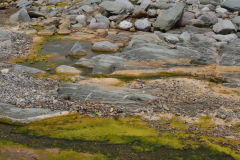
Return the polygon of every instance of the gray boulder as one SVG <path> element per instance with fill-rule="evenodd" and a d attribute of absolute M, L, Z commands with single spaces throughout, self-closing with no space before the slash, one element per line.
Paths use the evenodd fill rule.
<path fill-rule="evenodd" d="M 90 59 L 94 62 L 93 66 L 93 70 L 92 73 L 95 74 L 109 74 L 115 71 L 116 69 L 121 68 L 122 68 L 123 64 L 126 60 L 122 58 L 117 56 L 107 55 L 100 55 L 93 57 Z"/>
<path fill-rule="evenodd" d="M 218 35 L 213 35 L 213 38 L 219 41 L 231 42 L 232 41 L 238 38 L 236 34 L 230 34 L 226 35 L 216 34 Z"/>
<path fill-rule="evenodd" d="M 92 49 L 93 51 L 102 52 L 116 52 L 119 48 L 117 44 L 112 43 L 108 41 L 101 41 L 103 42 L 98 42 L 94 43 L 93 47 L 92 45 Z"/>
<path fill-rule="evenodd" d="M 240 9 L 240 1 L 238 0 L 225 0 L 223 4 L 222 3 L 222 7 L 224 7 L 231 10 L 235 11 L 239 11 Z"/>
<path fill-rule="evenodd" d="M 126 12 L 124 13 L 128 12 L 132 12 L 132 11 L 134 7 L 131 2 L 130 2 L 127 0 L 117 0 L 115 1 L 103 1 L 99 6 L 108 12 L 112 14 L 120 14 Z"/>
<path fill-rule="evenodd" d="M 21 8 L 27 8 L 32 6 L 33 2 L 32 0 L 19 0 L 16 5 L 16 7 Z"/>
<path fill-rule="evenodd" d="M 41 73 L 45 73 L 45 72 L 36 68 L 29 67 L 21 65 L 14 65 L 11 69 L 11 71 L 21 73 L 27 73 L 34 74 Z"/>
<path fill-rule="evenodd" d="M 146 31 L 150 30 L 151 26 L 151 23 L 147 20 L 149 19 L 146 18 L 142 19 L 136 20 L 135 25 L 136 29 Z"/>
<path fill-rule="evenodd" d="M 26 9 L 24 8 L 21 9 L 17 12 L 15 14 L 11 15 L 10 19 L 16 21 L 30 21 L 31 20 L 29 15 Z"/>
<path fill-rule="evenodd" d="M 98 22 L 105 23 L 108 27 L 110 23 L 110 21 L 107 17 L 103 16 L 100 16 L 96 18 L 96 21 Z"/>
<path fill-rule="evenodd" d="M 154 24 L 153 26 L 158 29 L 167 31 L 171 29 L 180 19 L 182 16 L 184 10 L 185 4 L 183 3 L 177 3 L 175 6 L 169 9 L 163 11 L 158 15 L 157 19 Z"/>
<path fill-rule="evenodd" d="M 218 23 L 213 26 L 213 29 L 215 33 L 222 34 L 229 34 L 233 32 L 236 32 L 236 29 L 232 22 L 229 20 L 220 20 Z"/>

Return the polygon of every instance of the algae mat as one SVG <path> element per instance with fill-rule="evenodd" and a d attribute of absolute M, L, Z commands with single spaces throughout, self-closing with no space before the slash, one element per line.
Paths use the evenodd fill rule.
<path fill-rule="evenodd" d="M 200 136 L 189 133 L 187 131 L 188 126 L 183 123 L 179 118 L 173 118 L 169 124 L 169 128 L 175 128 L 174 132 L 172 131 L 159 131 L 150 125 L 152 124 L 142 120 L 138 117 L 117 118 L 115 119 L 93 117 L 95 118 L 90 118 L 84 115 L 74 114 L 70 115 L 46 119 L 42 121 L 36 122 L 27 125 L 13 126 L 0 124 L 0 138 L 3 139 L 19 143 L 37 149 L 42 149 L 57 148 L 78 153 L 85 153 L 105 155 L 105 159 L 140 159 L 144 160 L 175 159 L 177 160 L 182 159 L 205 159 L 222 159 L 226 160 L 235 159 L 240 159 L 240 154 L 236 151 L 232 150 L 228 145 L 223 146 L 219 143 L 219 138 L 214 139 L 213 137 Z M 196 124 L 203 128 L 212 127 L 212 123 L 208 125 L 208 118 L 203 118 L 202 124 Z M 161 125 L 165 126 L 165 120 L 157 122 Z"/>

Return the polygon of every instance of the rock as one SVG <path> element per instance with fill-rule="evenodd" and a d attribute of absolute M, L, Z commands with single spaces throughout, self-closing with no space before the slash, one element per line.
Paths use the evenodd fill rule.
<path fill-rule="evenodd" d="M 120 23 L 118 27 L 121 29 L 126 30 L 130 29 L 133 25 L 131 22 L 125 20 L 121 22 Z"/>
<path fill-rule="evenodd" d="M 29 16 L 32 18 L 37 18 L 42 17 L 46 18 L 45 14 L 40 12 L 34 11 L 28 11 Z"/>
<path fill-rule="evenodd" d="M 86 24 L 86 16 L 84 15 L 79 15 L 76 17 L 76 21 L 81 24 L 84 25 Z"/>
<path fill-rule="evenodd" d="M 86 55 L 87 51 L 83 48 L 81 43 L 79 42 L 75 42 L 72 48 L 71 49 L 71 54 L 69 55 L 75 56 L 79 56 Z"/>
<path fill-rule="evenodd" d="M 128 12 L 131 12 L 133 9 L 134 8 L 132 4 L 127 0 L 116 0 L 114 1 L 103 1 L 99 6 L 105 10 L 111 13 L 112 14 L 120 14 Z"/>
<path fill-rule="evenodd" d="M 27 10 L 24 8 L 21 9 L 10 17 L 11 20 L 18 21 L 25 21 L 23 22 L 30 21 L 31 20 L 30 16 L 28 14 Z"/>
<path fill-rule="evenodd" d="M 111 104 L 124 104 L 129 106 L 134 105 L 140 105 L 142 100 L 143 101 L 152 100 L 156 99 L 156 97 L 150 95 L 139 93 L 137 93 L 137 90 L 129 89 L 122 87 L 117 87 L 100 85 L 88 84 L 63 84 L 58 90 L 58 95 L 61 97 L 69 97 L 72 99 L 78 99 L 86 101 L 97 102 Z"/>
<path fill-rule="evenodd" d="M 80 7 L 80 10 L 82 10 L 87 13 L 91 13 L 94 12 L 95 8 L 94 10 L 94 7 L 87 5 L 83 5 L 85 6 Z"/>
<path fill-rule="evenodd" d="M 151 0 L 142 0 L 140 6 L 141 9 L 146 10 L 149 6 L 151 2 Z"/>
<path fill-rule="evenodd" d="M 27 8 L 32 6 L 33 2 L 32 0 L 19 0 L 16 5 L 16 7 L 21 8 Z"/>
<path fill-rule="evenodd" d="M 84 58 L 80 58 L 74 65 L 79 67 L 92 68 L 93 68 L 94 64 L 93 60 Z"/>
<path fill-rule="evenodd" d="M 159 14 L 157 14 L 157 10 L 153 9 L 148 9 L 147 14 L 149 17 L 155 17 Z"/>
<path fill-rule="evenodd" d="M 164 37 L 164 39 L 165 41 L 170 43 L 175 44 L 179 42 L 179 39 L 177 35 L 171 34 L 166 34 Z"/>
<path fill-rule="evenodd" d="M 233 32 L 236 32 L 236 29 L 232 22 L 229 20 L 220 20 L 218 23 L 213 26 L 213 29 L 215 33 L 222 34 L 229 34 Z"/>
<path fill-rule="evenodd" d="M 94 43 L 93 47 L 92 45 L 92 49 L 93 51 L 102 52 L 115 52 L 119 49 L 118 45 L 107 41 L 101 41 L 103 42 L 98 42 Z"/>
<path fill-rule="evenodd" d="M 150 30 L 151 26 L 151 23 L 147 20 L 149 19 L 146 18 L 142 19 L 136 20 L 135 25 L 136 29 L 144 31 L 146 31 Z"/>
<path fill-rule="evenodd" d="M 0 48 L 7 48 L 12 46 L 12 41 L 10 40 L 5 40 L 1 42 L 0 40 Z"/>
<path fill-rule="evenodd" d="M 11 69 L 11 71 L 21 73 L 28 73 L 32 74 L 45 73 L 44 71 L 34 68 L 21 65 L 14 65 Z"/>
<path fill-rule="evenodd" d="M 219 7 L 216 8 L 216 13 L 223 14 L 227 13 L 229 11 L 227 10 L 226 9 L 219 6 Z"/>
<path fill-rule="evenodd" d="M 99 23 L 105 23 L 108 27 L 110 25 L 110 21 L 107 17 L 103 16 L 100 16 L 96 18 L 96 21 Z"/>
<path fill-rule="evenodd" d="M 162 9 L 168 9 L 170 5 L 169 5 L 168 1 L 164 0 L 156 0 L 156 2 L 152 2 L 149 7 L 149 8 Z"/>
<path fill-rule="evenodd" d="M 147 13 L 146 11 L 140 8 L 136 8 L 138 9 L 135 9 L 132 15 L 132 17 L 137 18 L 139 18 L 146 17 Z"/>
<path fill-rule="evenodd" d="M 204 22 L 204 26 L 208 27 L 217 23 L 218 21 L 216 14 L 213 12 L 204 12 L 202 16 L 201 14 L 200 18 L 199 16 L 198 19 Z"/>
<path fill-rule="evenodd" d="M 83 6 L 84 5 L 88 5 L 96 3 L 101 3 L 101 0 L 84 0 L 78 3 Z"/>
<path fill-rule="evenodd" d="M 47 5 L 59 5 L 57 4 L 61 1 L 59 0 L 51 0 L 47 2 Z"/>
<path fill-rule="evenodd" d="M 56 31 L 52 30 L 45 29 L 40 31 L 39 30 L 38 35 L 46 36 L 50 36 L 54 34 L 55 32 Z"/>
<path fill-rule="evenodd" d="M 219 41 L 231 42 L 232 41 L 238 38 L 239 37 L 235 34 L 231 34 L 225 35 L 216 34 L 218 35 L 213 35 L 213 39 L 214 38 Z"/>
<path fill-rule="evenodd" d="M 73 75 L 71 74 L 75 75 L 78 75 L 82 73 L 81 71 L 73 67 L 65 65 L 61 65 L 56 68 L 56 73 L 63 74 L 68 74 Z"/>
<path fill-rule="evenodd" d="M 126 60 L 122 58 L 117 56 L 107 55 L 100 55 L 93 57 L 90 59 L 94 62 L 93 65 L 93 69 L 92 73 L 95 74 L 109 74 L 115 71 L 116 69 L 121 68 L 122 68 L 123 64 Z"/>
<path fill-rule="evenodd" d="M 178 24 L 179 26 L 183 27 L 189 24 L 190 21 L 195 18 L 195 15 L 191 12 L 184 12 L 183 15 L 180 20 Z"/>
<path fill-rule="evenodd" d="M 233 18 L 232 21 L 232 22 L 238 26 L 240 26 L 240 16 L 237 16 Z"/>
<path fill-rule="evenodd" d="M 227 45 L 225 45 L 223 49 L 221 49 L 219 53 L 220 57 L 219 64 L 222 66 L 240 66 L 240 48 L 239 43 L 240 45 L 240 40 L 238 39 L 234 41 Z"/>
<path fill-rule="evenodd" d="M 96 22 L 92 22 L 88 25 L 88 29 L 94 29 L 92 30 L 101 29 L 107 29 L 108 27 L 109 26 L 102 22 L 94 23 Z"/>
<path fill-rule="evenodd" d="M 235 11 L 239 11 L 240 9 L 240 1 L 238 0 L 225 0 L 223 4 L 222 3 L 222 7 Z"/>
<path fill-rule="evenodd" d="M 156 21 L 153 26 L 158 29 L 167 31 L 169 30 L 181 19 L 185 5 L 184 3 L 177 3 L 175 6 L 167 10 L 162 11 L 158 16 Z"/>
<path fill-rule="evenodd" d="M 186 3 L 190 5 L 194 4 L 198 4 L 199 2 L 199 0 L 187 0 Z"/>
<path fill-rule="evenodd" d="M 179 37 L 181 41 L 185 42 L 189 42 L 191 39 L 191 35 L 187 32 L 183 32 Z"/>
<path fill-rule="evenodd" d="M 44 120 L 42 119 L 61 115 L 65 115 L 69 113 L 70 112 L 64 111 L 58 111 L 60 110 L 51 111 L 50 109 L 36 108 L 27 108 L 23 109 L 16 106 L 10 104 L 0 103 L 0 119 L 9 119 L 13 122 L 24 123 L 29 123 L 35 121 Z"/>
<path fill-rule="evenodd" d="M 122 83 L 122 81 L 116 78 L 90 78 L 92 79 L 83 80 L 77 83 L 80 84 L 95 84 L 109 86 L 116 86 Z"/>
<path fill-rule="evenodd" d="M 155 33 L 155 34 L 150 33 L 138 34 L 133 35 L 132 39 L 130 40 L 132 41 L 130 41 L 128 46 L 130 47 L 134 45 L 136 43 L 141 43 L 145 42 L 154 43 L 160 43 L 161 41 L 156 32 Z"/>

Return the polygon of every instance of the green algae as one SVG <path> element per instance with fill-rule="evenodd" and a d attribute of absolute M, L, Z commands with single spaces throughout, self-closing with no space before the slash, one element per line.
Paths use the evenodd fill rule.
<path fill-rule="evenodd" d="M 138 118 L 129 117 L 127 118 L 119 118 L 118 120 L 106 118 L 89 118 L 86 116 L 73 114 L 67 116 L 52 118 L 30 124 L 19 128 L 16 132 L 32 136 L 54 138 L 58 139 L 77 140 L 108 143 L 111 144 L 117 144 L 132 145 L 132 149 L 138 152 L 152 152 L 162 147 L 170 149 L 168 150 L 189 151 L 194 152 L 192 156 L 197 159 L 203 159 L 196 153 L 203 151 L 208 152 L 209 156 L 222 156 L 229 157 L 226 159 L 240 159 L 240 154 L 233 150 L 227 146 L 222 146 L 219 139 L 212 137 L 200 136 L 187 132 L 188 126 L 181 121 L 178 117 L 174 117 L 169 122 L 162 120 L 159 125 L 165 125 L 174 130 L 170 131 L 166 131 L 158 132 L 155 128 L 149 127 L 149 124 Z M 206 128 L 205 125 L 200 125 L 200 123 L 209 123 L 211 119 L 208 117 L 202 117 L 198 124 L 199 128 Z M 173 159 L 179 159 L 178 155 L 172 154 Z M 208 126 L 212 127 L 212 123 Z M 198 155 L 200 158 L 196 158 Z"/>

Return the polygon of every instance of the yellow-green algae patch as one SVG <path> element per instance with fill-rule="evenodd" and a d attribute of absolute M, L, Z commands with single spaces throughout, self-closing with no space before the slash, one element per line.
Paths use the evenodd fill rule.
<path fill-rule="evenodd" d="M 145 122 L 138 118 L 129 117 L 127 118 L 119 118 L 118 120 L 106 118 L 89 118 L 86 116 L 75 114 L 65 116 L 46 119 L 40 122 L 35 122 L 31 124 L 21 127 L 16 131 L 19 133 L 24 133 L 33 136 L 40 136 L 51 138 L 74 140 L 93 141 L 99 141 L 114 144 L 128 144 L 132 145 L 132 148 L 139 152 L 148 151 L 152 151 L 159 147 L 164 147 L 175 150 L 180 150 L 184 151 L 189 149 L 197 152 L 203 149 L 205 152 L 206 150 L 212 155 L 217 155 L 222 154 L 227 155 L 236 159 L 240 159 L 240 154 L 227 146 L 221 146 L 220 140 L 214 137 L 200 136 L 191 133 L 187 133 L 187 126 L 180 119 L 175 117 L 169 122 L 162 120 L 159 125 L 166 125 L 166 127 L 175 129 L 171 131 L 162 131 L 160 132 L 148 126 L 149 124 Z M 198 125 L 205 122 L 202 121 L 197 124 L 197 125 L 204 128 L 205 126 Z M 204 120 L 209 118 L 203 117 Z"/>
<path fill-rule="evenodd" d="M 75 160 L 107 160 L 108 158 L 101 154 L 96 154 L 82 153 L 69 150 L 61 150 L 56 148 L 50 149 L 33 149 L 23 145 L 9 141 L 0 139 L 0 158 L 1 160 L 8 159 L 20 159 L 18 160 L 25 159 L 32 159 L 34 158 L 40 160 L 70 160 L 68 159 Z"/>

